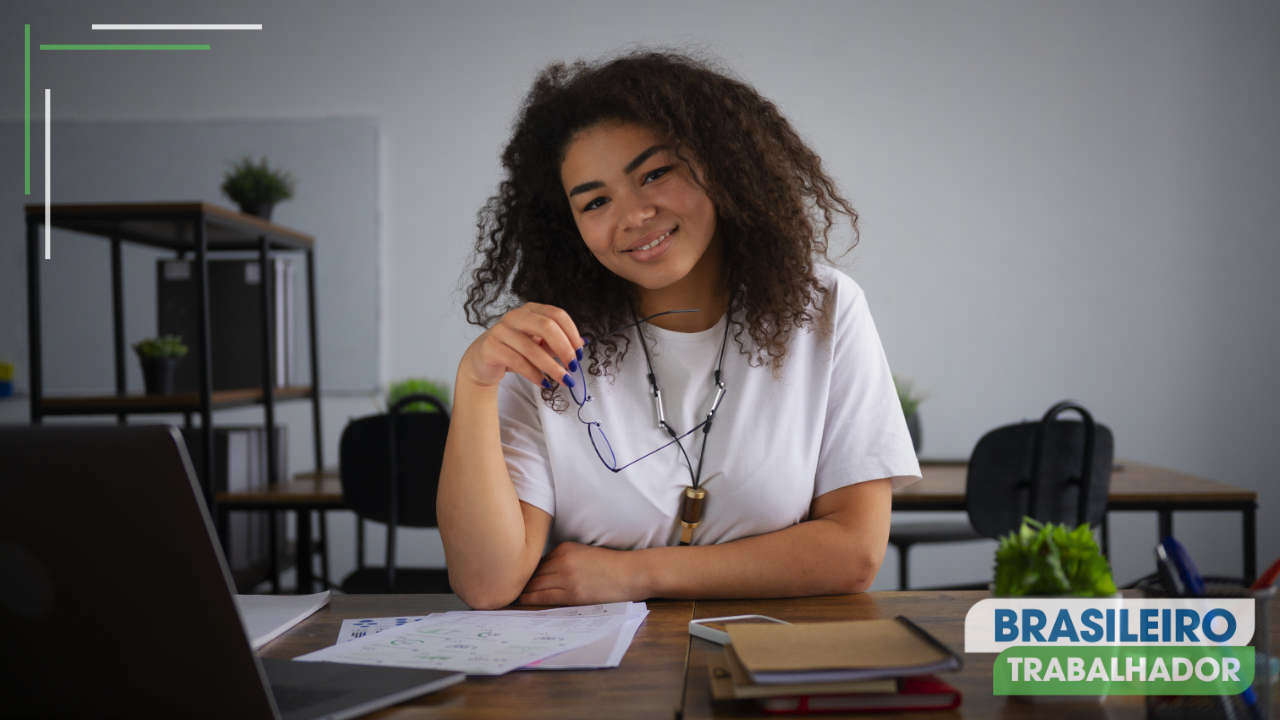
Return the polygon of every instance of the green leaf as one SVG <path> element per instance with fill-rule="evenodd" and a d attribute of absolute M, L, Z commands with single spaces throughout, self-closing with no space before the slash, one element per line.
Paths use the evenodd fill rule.
<path fill-rule="evenodd" d="M 264 156 L 258 164 L 253 161 L 252 157 L 246 156 L 234 164 L 225 175 L 221 189 L 231 200 L 242 206 L 274 203 L 292 198 L 295 187 L 295 181 L 292 175 L 285 171 L 271 168 Z"/>
<path fill-rule="evenodd" d="M 444 403 L 447 407 L 452 395 L 449 383 L 422 378 L 407 378 L 392 384 L 388 390 L 386 400 L 388 410 L 396 404 L 400 399 L 416 394 L 426 394 L 433 395 Z M 426 402 L 413 402 L 403 408 L 401 412 L 436 412 L 435 407 Z"/>
<path fill-rule="evenodd" d="M 1045 595 L 1107 596 L 1116 592 L 1110 568 L 1100 551 L 1087 524 L 1083 524 L 1073 529 L 1053 523 L 1042 523 L 1025 516 L 1018 529 L 1001 538 L 996 552 L 995 585 L 994 592 L 998 596 Z"/>
<path fill-rule="evenodd" d="M 133 348 L 138 355 L 145 358 L 156 357 L 184 357 L 188 352 L 188 348 L 182 341 L 179 335 L 165 335 L 154 338 L 147 338 L 134 344 Z"/>

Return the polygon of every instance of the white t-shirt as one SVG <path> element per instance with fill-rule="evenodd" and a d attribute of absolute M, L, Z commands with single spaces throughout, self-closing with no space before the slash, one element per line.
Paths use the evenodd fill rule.
<path fill-rule="evenodd" d="M 708 495 L 701 524 L 692 535 L 694 544 L 715 544 L 783 529 L 807 519 L 813 498 L 848 485 L 891 476 L 921 476 L 882 346 L 862 290 L 850 277 L 835 269 L 818 265 L 816 278 L 834 291 L 827 298 L 834 332 L 823 332 L 821 319 L 811 328 L 793 330 L 779 377 L 765 364 L 752 368 L 731 336 L 725 351 L 722 374 L 726 389 L 707 440 L 701 478 Z M 577 405 L 565 394 L 570 407 L 560 414 L 541 401 L 540 388 L 510 372 L 500 385 L 499 408 L 503 452 L 518 497 L 554 517 L 548 547 L 568 540 L 618 549 L 637 549 L 678 544 L 680 499 L 691 478 L 683 453 L 673 445 L 615 474 L 604 466 L 594 450 Z M 714 397 L 714 372 L 726 322 L 724 316 L 712 329 L 687 334 L 643 325 L 668 422 L 680 434 L 702 421 Z M 658 427 L 646 376 L 649 369 L 634 329 L 629 348 L 613 378 L 586 375 L 590 400 L 581 411 L 583 419 L 600 422 L 620 466 L 671 441 Z M 703 443 L 700 430 L 681 441 L 695 469 Z"/>

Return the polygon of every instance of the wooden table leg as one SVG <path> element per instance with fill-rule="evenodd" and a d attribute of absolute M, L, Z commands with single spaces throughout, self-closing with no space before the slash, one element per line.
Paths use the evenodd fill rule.
<path fill-rule="evenodd" d="M 229 524 L 229 510 L 221 505 L 217 505 L 215 512 L 215 530 L 218 536 L 218 540 L 227 564 L 230 568 L 231 560 L 231 554 Z"/>
<path fill-rule="evenodd" d="M 1102 555 L 1110 560 L 1109 549 L 1109 515 L 1105 510 L 1101 520 L 1101 525 L 1100 529 L 1101 533 Z"/>
<path fill-rule="evenodd" d="M 269 559 L 269 570 L 272 594 L 280 594 L 280 570 L 279 565 L 280 555 L 278 521 L 278 512 L 274 510 L 267 510 L 268 516 L 268 525 L 269 537 L 268 541 Z"/>
<path fill-rule="evenodd" d="M 328 536 L 325 510 L 321 509 L 319 512 L 319 550 L 321 566 L 320 569 L 320 575 L 322 587 L 326 590 L 331 587 L 329 569 Z"/>
<path fill-rule="evenodd" d="M 311 593 L 313 577 L 311 565 L 312 553 L 311 522 L 311 514 L 310 510 L 300 509 L 297 514 L 296 570 L 297 582 L 297 593 L 302 594 Z"/>

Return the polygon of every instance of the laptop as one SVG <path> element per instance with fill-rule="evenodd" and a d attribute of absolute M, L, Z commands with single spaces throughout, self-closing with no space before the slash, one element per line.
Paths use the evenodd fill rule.
<path fill-rule="evenodd" d="M 456 672 L 258 658 L 252 650 L 234 601 L 231 577 L 202 500 L 190 459 L 177 431 L 169 426 L 53 426 L 0 426 L 0 716 L 292 718 L 351 718 L 453 685 L 466 677 Z"/>

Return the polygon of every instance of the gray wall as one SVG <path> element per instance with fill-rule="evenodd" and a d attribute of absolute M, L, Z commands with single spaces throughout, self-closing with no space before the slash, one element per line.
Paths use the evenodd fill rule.
<path fill-rule="evenodd" d="M 1164 465 L 1261 491 L 1263 518 L 1276 509 L 1277 343 L 1273 270 L 1280 266 L 1272 211 L 1280 198 L 1279 6 L 1196 2 L 804 2 L 791 4 L 732 2 L 353 3 L 328 8 L 297 0 L 264 7 L 249 2 L 168 4 L 161 17 L 150 3 L 51 2 L 28 10 L 34 42 L 104 41 L 89 22 L 263 22 L 263 33 L 202 33 L 215 47 L 211 53 L 108 55 L 36 54 L 32 87 L 54 87 L 57 116 L 88 121 L 373 116 L 381 135 L 382 278 L 381 381 L 414 373 L 452 379 L 459 355 L 476 332 L 460 318 L 458 287 L 473 238 L 474 213 L 498 182 L 498 154 L 516 108 L 536 69 L 552 59 L 590 56 L 636 43 L 675 44 L 715 54 L 780 104 L 863 214 L 863 243 L 840 262 L 866 288 L 894 370 L 915 379 L 930 395 L 923 407 L 926 457 L 963 457 L 989 427 L 1038 414 L 1063 396 L 1080 399 L 1115 431 L 1119 456 Z M 1240 572 L 1235 515 L 1178 515 L 1176 528 L 1207 572 Z M 971 579 L 989 571 L 991 543 L 919 553 L 913 580 L 920 583 Z M 1147 515 L 1119 515 L 1113 525 L 1116 575 L 1126 581 L 1148 571 L 1155 521 Z M 1280 551 L 1280 525 L 1261 523 L 1259 560 L 1265 564 Z M 0 37 L 5 57 L 20 58 L 20 35 Z M 0 96 L 17 98 L 16 72 L 0 77 Z M 896 582 L 891 557 L 876 587 Z M 13 183 L 21 158 L 7 157 Z"/>
<path fill-rule="evenodd" d="M 142 121 L 60 121 L 60 91 L 53 89 L 52 173 L 54 202 L 165 202 L 202 201 L 235 207 L 219 190 L 223 174 L 233 161 L 246 155 L 267 156 L 273 167 L 287 168 L 299 179 L 298 198 L 278 205 L 271 219 L 316 237 L 317 314 L 322 320 L 319 336 L 322 388 L 367 393 L 379 385 L 378 340 L 380 250 L 377 201 L 377 126 L 371 118 Z M 54 229 L 50 260 L 40 262 L 45 385 L 47 393 L 95 392 L 114 388 L 109 244 L 103 238 Z M 125 339 L 127 345 L 157 333 L 156 259 L 175 255 L 127 243 L 122 251 Z M 19 204 L 43 204 L 43 100 L 39 98 L 41 121 L 33 130 L 33 196 L 23 197 L 21 182 L 5 184 L 0 196 L 12 210 L 1 225 L 7 238 L 24 238 L 25 226 Z M 310 378 L 304 264 L 301 254 L 295 254 L 296 371 L 305 383 Z M 22 243 L 7 244 L 0 280 L 6 302 L 25 309 L 26 266 Z M 0 335 L 0 355 L 19 360 L 18 385 L 27 387 L 27 337 L 24 313 Z M 21 163 L 22 122 L 0 122 L 0 145 Z M 140 366 L 127 351 L 127 383 L 135 391 L 142 387 Z"/>

